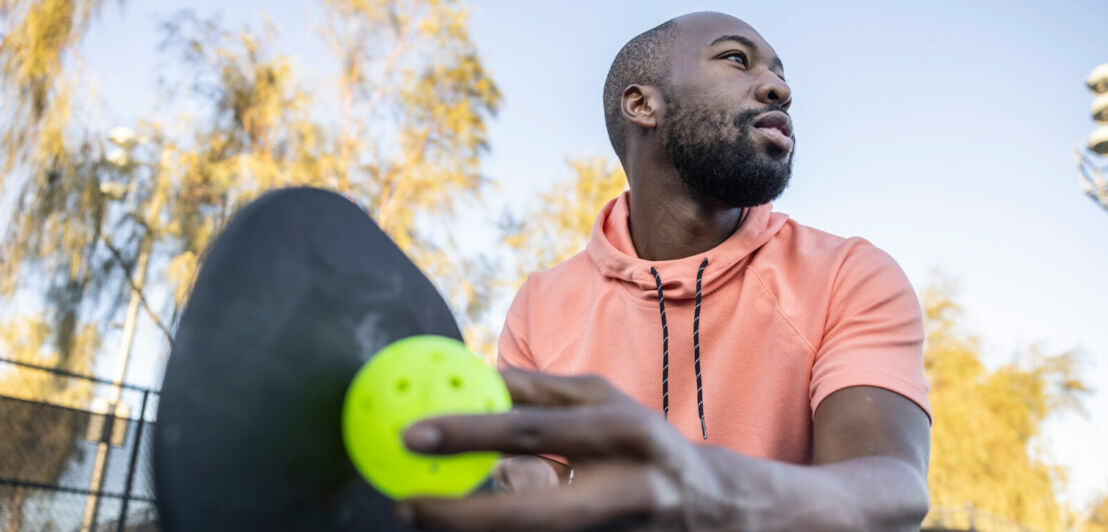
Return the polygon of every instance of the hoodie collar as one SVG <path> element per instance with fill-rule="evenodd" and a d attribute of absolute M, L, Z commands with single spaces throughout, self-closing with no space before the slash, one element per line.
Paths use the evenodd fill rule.
<path fill-rule="evenodd" d="M 770 203 L 751 208 L 740 228 L 717 246 L 705 252 L 679 259 L 660 261 L 648 261 L 638 257 L 632 242 L 629 227 L 629 190 L 608 202 L 597 217 L 586 251 L 603 275 L 632 285 L 633 291 L 641 298 L 655 301 L 658 297 L 656 280 L 651 272 L 652 267 L 659 273 L 666 299 L 688 299 L 696 296 L 696 280 L 698 269 L 704 258 L 709 258 L 709 263 L 703 274 L 702 294 L 709 294 L 741 270 L 749 256 L 773 237 L 787 221 L 787 215 L 773 212 Z"/>

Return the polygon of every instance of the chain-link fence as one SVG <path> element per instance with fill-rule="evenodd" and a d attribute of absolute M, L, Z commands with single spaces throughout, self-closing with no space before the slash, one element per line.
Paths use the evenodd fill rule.
<path fill-rule="evenodd" d="M 110 531 L 157 530 L 151 458 L 153 423 L 157 409 L 158 391 L 125 384 L 119 387 L 118 402 L 111 404 L 109 399 L 116 396 L 116 386 L 109 381 L 17 361 L 0 358 L 0 373 L 3 377 L 0 393 L 0 532 L 101 530 Z"/>
<path fill-rule="evenodd" d="M 925 519 L 922 527 L 923 532 L 934 531 L 1015 532 L 1036 532 L 1034 529 L 1027 527 L 1016 521 L 1009 519 L 975 508 L 971 503 L 965 506 L 951 507 L 932 507 Z"/>

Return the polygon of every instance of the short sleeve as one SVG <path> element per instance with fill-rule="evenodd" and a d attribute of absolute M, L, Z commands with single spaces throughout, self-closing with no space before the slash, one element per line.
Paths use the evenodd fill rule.
<path fill-rule="evenodd" d="M 514 368 L 536 371 L 537 367 L 530 352 L 528 341 L 529 307 L 529 298 L 530 278 L 528 278 L 518 291 L 508 311 L 503 328 L 498 339 L 498 348 L 497 365 L 499 369 Z"/>
<path fill-rule="evenodd" d="M 821 344 L 816 354 L 810 388 L 811 407 L 813 414 L 824 399 L 836 391 L 853 386 L 874 386 L 890 390 L 913 401 L 931 418 L 927 383 L 923 368 L 923 351 L 924 331 L 920 303 L 907 277 L 897 263 L 887 253 L 858 238 L 846 255 L 835 278 Z"/>

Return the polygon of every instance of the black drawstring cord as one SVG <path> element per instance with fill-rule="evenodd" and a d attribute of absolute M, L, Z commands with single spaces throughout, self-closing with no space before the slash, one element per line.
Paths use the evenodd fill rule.
<path fill-rule="evenodd" d="M 661 279 L 655 268 L 651 267 L 651 271 L 656 281 L 663 333 L 663 375 L 662 380 L 663 406 L 664 418 L 668 420 L 668 329 L 666 317 Z"/>
<path fill-rule="evenodd" d="M 706 425 L 703 404 L 702 383 L 700 363 L 699 324 L 699 319 L 701 307 L 701 285 L 703 272 L 708 264 L 708 260 L 706 257 L 701 264 L 697 273 L 696 290 L 696 301 L 694 315 L 693 340 L 694 340 L 694 362 L 696 375 L 697 385 L 698 411 L 702 430 L 703 439 L 707 440 Z"/>
<path fill-rule="evenodd" d="M 699 322 L 702 294 L 701 290 L 703 273 L 709 261 L 705 258 L 698 269 L 696 287 L 696 298 L 693 327 L 694 355 L 694 363 L 697 385 L 698 412 L 701 425 L 703 438 L 707 440 L 706 426 L 703 405 L 702 380 L 700 362 L 699 327 Z M 658 297 L 663 333 L 663 375 L 662 380 L 663 402 L 663 415 L 668 421 L 668 328 L 665 310 L 662 282 L 655 268 L 651 267 L 651 272 L 655 279 L 658 293 Z"/>

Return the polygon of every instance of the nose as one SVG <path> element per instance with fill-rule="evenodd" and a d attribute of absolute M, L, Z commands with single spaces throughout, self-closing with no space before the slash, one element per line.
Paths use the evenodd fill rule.
<path fill-rule="evenodd" d="M 774 105 L 787 110 L 791 104 L 791 91 L 787 83 L 776 74 L 768 71 L 763 75 L 756 93 L 758 100 L 767 105 Z"/>

